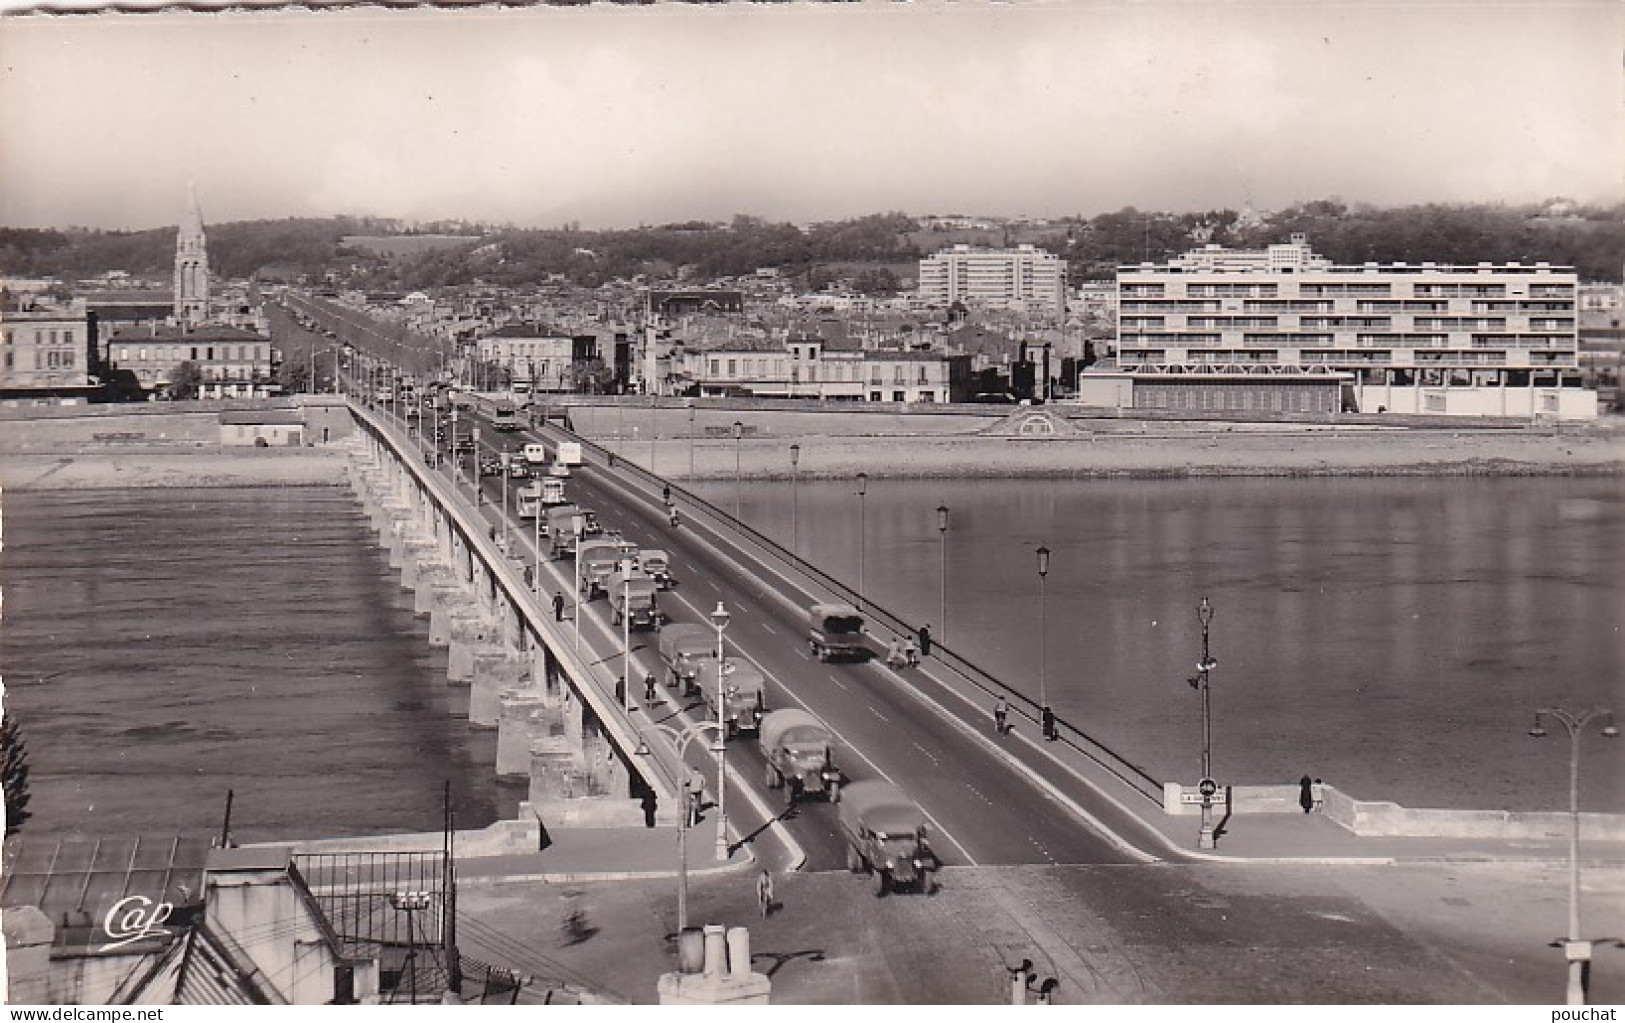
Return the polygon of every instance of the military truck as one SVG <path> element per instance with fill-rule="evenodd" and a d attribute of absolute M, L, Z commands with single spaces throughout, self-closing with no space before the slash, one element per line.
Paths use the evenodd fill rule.
<path fill-rule="evenodd" d="M 722 720 L 729 738 L 741 732 L 756 732 L 765 711 L 765 680 L 761 671 L 750 662 L 738 657 L 727 658 L 719 673 L 719 663 L 714 659 L 701 662 L 696 673 L 695 681 L 709 709 L 710 720 Z"/>
<path fill-rule="evenodd" d="M 660 590 L 669 589 L 674 582 L 669 569 L 670 560 L 666 551 L 658 549 L 642 549 L 638 555 L 640 570 L 654 581 Z"/>
<path fill-rule="evenodd" d="M 582 509 L 573 504 L 568 503 L 549 507 L 546 512 L 546 533 L 549 544 L 549 555 L 554 561 L 566 556 L 574 557 L 576 538 L 574 518 L 582 513 Z"/>
<path fill-rule="evenodd" d="M 818 661 L 827 661 L 835 657 L 860 657 L 868 651 L 862 634 L 863 616 L 851 605 L 836 603 L 818 603 L 808 608 L 810 653 Z"/>
<path fill-rule="evenodd" d="M 591 601 L 599 595 L 608 593 L 607 586 L 611 576 L 615 573 L 623 557 L 619 544 L 612 540 L 600 538 L 582 541 L 578 556 L 578 569 L 581 598 Z"/>
<path fill-rule="evenodd" d="M 607 585 L 614 625 L 621 625 L 624 619 L 629 622 L 630 627 L 650 629 L 658 627 L 662 619 L 656 600 L 657 586 L 653 580 L 634 569 L 631 574 L 619 569 L 610 578 Z"/>
<path fill-rule="evenodd" d="M 667 686 L 674 688 L 681 685 L 685 696 L 693 691 L 700 663 L 716 656 L 716 638 L 714 630 L 698 624 L 680 623 L 663 627 L 659 639 L 659 653 L 667 668 Z"/>
<path fill-rule="evenodd" d="M 870 873 L 875 895 L 912 888 L 928 894 L 933 891 L 929 874 L 940 866 L 928 845 L 926 820 L 923 810 L 897 786 L 882 780 L 863 780 L 848 784 L 843 788 L 838 820 L 847 842 L 847 867 L 852 873 Z"/>
<path fill-rule="evenodd" d="M 834 763 L 833 750 L 835 735 L 824 723 L 807 711 L 797 708 L 787 708 L 770 712 L 762 719 L 759 731 L 759 743 L 765 764 L 764 783 L 770 789 L 785 788 L 789 802 L 793 803 L 802 795 L 823 793 L 830 802 L 838 802 L 846 779 Z"/>

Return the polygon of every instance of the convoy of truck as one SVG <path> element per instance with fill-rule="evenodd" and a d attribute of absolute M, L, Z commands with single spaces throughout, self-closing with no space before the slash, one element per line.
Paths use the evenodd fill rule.
<path fill-rule="evenodd" d="M 852 872 L 870 874 L 876 896 L 909 888 L 928 894 L 933 890 L 929 876 L 939 865 L 927 842 L 927 823 L 924 813 L 914 801 L 896 785 L 882 780 L 865 780 L 850 783 L 843 789 L 838 818 L 841 830 L 847 842 L 847 867 Z"/>
<path fill-rule="evenodd" d="M 718 662 L 717 633 L 705 624 L 667 623 L 657 595 L 674 584 L 666 550 L 644 549 L 616 535 L 605 536 L 594 513 L 567 500 L 563 475 L 583 462 L 580 443 L 548 445 L 532 441 L 508 458 L 507 469 L 528 482 L 516 492 L 519 518 L 537 521 L 552 560 L 579 554 L 580 597 L 584 602 L 606 594 L 615 626 L 658 630 L 657 646 L 668 686 L 704 698 L 706 718 L 722 723 L 729 737 L 753 732 L 763 760 L 763 782 L 768 789 L 782 792 L 789 803 L 818 795 L 835 805 L 839 830 L 845 840 L 847 869 L 869 875 L 876 896 L 904 890 L 933 891 L 931 876 L 941 865 L 929 845 L 926 815 L 900 787 L 882 780 L 851 781 L 837 764 L 837 734 L 814 714 L 799 708 L 767 709 L 766 678 L 754 663 L 737 655 Z M 849 604 L 822 601 L 806 608 L 807 639 L 812 656 L 819 661 L 870 655 L 862 613 Z M 518 429 L 517 410 L 504 402 L 495 409 L 493 424 L 499 430 Z"/>
<path fill-rule="evenodd" d="M 765 765 L 764 782 L 769 789 L 785 789 L 788 801 L 793 804 L 802 795 L 822 794 L 831 802 L 838 802 L 846 779 L 834 762 L 835 735 L 830 728 L 812 714 L 798 707 L 771 711 L 762 718 L 758 735 L 759 744 Z"/>

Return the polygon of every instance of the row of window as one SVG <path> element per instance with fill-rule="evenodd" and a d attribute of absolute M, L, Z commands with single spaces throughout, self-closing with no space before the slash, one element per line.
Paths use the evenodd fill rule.
<path fill-rule="evenodd" d="M 75 344 L 79 341 L 76 331 L 71 328 L 61 329 L 33 328 L 33 343 L 54 345 L 63 344 Z M 3 334 L 4 344 L 11 345 L 16 343 L 16 328 L 7 328 Z"/>
<path fill-rule="evenodd" d="M 262 345 L 184 346 L 172 345 L 149 348 L 145 347 L 120 346 L 115 350 L 114 361 L 121 363 L 132 361 L 152 361 L 172 363 L 182 361 L 265 361 L 269 359 L 269 346 Z"/>
<path fill-rule="evenodd" d="M 731 358 L 711 358 L 706 361 L 710 379 L 783 379 L 786 371 L 784 358 L 739 359 Z M 866 363 L 851 362 L 847 363 L 823 363 L 828 368 L 823 376 L 825 382 L 862 382 Z M 792 382 L 817 382 L 820 378 L 817 366 L 789 367 L 789 377 Z M 885 373 L 882 364 L 868 365 L 868 381 L 873 384 L 884 383 Z M 916 382 L 922 384 L 930 382 L 930 363 L 914 363 Z M 892 383 L 905 383 L 908 377 L 907 364 L 892 364 Z"/>

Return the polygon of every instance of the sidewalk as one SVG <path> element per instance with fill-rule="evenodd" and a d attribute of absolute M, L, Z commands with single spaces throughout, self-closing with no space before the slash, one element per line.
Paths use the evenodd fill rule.
<path fill-rule="evenodd" d="M 549 844 L 541 852 L 457 858 L 457 873 L 460 884 L 487 884 L 503 882 L 562 883 L 656 878 L 676 875 L 679 869 L 678 829 L 672 826 L 650 828 L 549 828 Z M 686 837 L 687 871 L 692 878 L 746 870 L 759 862 L 749 843 L 740 843 L 736 835 L 727 862 L 716 858 L 715 828 L 703 819 Z"/>

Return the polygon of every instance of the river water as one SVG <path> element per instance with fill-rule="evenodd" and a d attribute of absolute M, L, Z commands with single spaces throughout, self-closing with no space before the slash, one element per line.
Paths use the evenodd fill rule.
<path fill-rule="evenodd" d="M 488 824 L 519 798 L 493 779 L 493 733 L 474 733 L 451 712 L 456 693 L 444 684 L 445 655 L 427 647 L 427 624 L 418 620 L 351 493 L 336 487 L 7 492 L 0 573 L 5 605 L 0 641 L 8 713 L 15 713 L 28 744 L 32 801 L 27 834 L 85 835 L 219 831 L 228 790 L 235 790 L 232 831 L 244 841 L 439 829 L 445 782 L 450 781 L 461 827 Z"/>
<path fill-rule="evenodd" d="M 1198 601 L 1211 599 L 1212 719 L 1215 774 L 1222 783 L 1293 783 L 1306 772 L 1359 797 L 1412 805 L 1534 810 L 1567 808 L 1569 741 L 1555 722 L 1544 742 L 1527 737 L 1536 708 L 1609 706 L 1625 713 L 1625 494 L 1618 480 L 1555 478 L 1368 479 L 1050 480 L 869 481 L 866 497 L 844 482 L 744 483 L 741 508 L 747 521 L 854 587 L 861 577 L 870 598 L 912 622 L 928 621 L 952 648 L 1037 699 L 1041 686 L 1056 712 L 1162 779 L 1197 780 L 1201 764 L 1201 698 L 1187 683 L 1201 654 Z M 1594 722 L 1581 747 L 1582 807 L 1625 812 L 1625 741 L 1605 741 Z M 943 623 L 937 506 L 949 505 L 947 622 Z M 733 507 L 734 486 L 721 482 L 702 491 L 723 508 Z M 1053 551 L 1041 602 L 1035 550 L 1042 544 Z"/>

